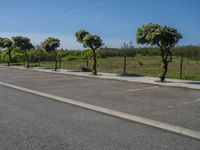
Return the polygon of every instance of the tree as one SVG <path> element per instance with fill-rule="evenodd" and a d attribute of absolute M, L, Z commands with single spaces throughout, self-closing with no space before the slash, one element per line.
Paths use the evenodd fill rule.
<path fill-rule="evenodd" d="M 140 44 L 145 44 L 153 46 L 157 46 L 159 47 L 161 51 L 161 55 L 163 64 L 162 67 L 163 70 L 160 76 L 161 82 L 164 82 L 168 69 L 168 63 L 172 61 L 172 57 L 171 48 L 175 47 L 175 46 L 179 41 L 182 37 L 181 33 L 178 32 L 177 29 L 170 27 L 166 26 L 162 26 L 157 24 L 148 23 L 150 24 L 144 25 L 138 29 L 137 34 L 137 43 Z"/>
<path fill-rule="evenodd" d="M 50 37 L 49 36 L 46 40 L 41 43 L 42 46 L 46 51 L 47 52 L 50 54 L 54 54 L 53 55 L 55 62 L 55 71 L 57 71 L 58 66 L 57 68 L 58 57 L 58 53 L 57 49 L 60 45 L 60 40 L 56 38 Z"/>
<path fill-rule="evenodd" d="M 3 48 L 3 42 L 4 38 L 0 37 L 0 48 Z"/>
<path fill-rule="evenodd" d="M 3 39 L 4 38 L 0 37 L 0 60 L 2 63 L 2 49 L 3 43 Z"/>
<path fill-rule="evenodd" d="M 11 40 L 7 38 L 1 38 L 0 36 L 0 48 L 4 48 L 3 49 L 7 48 L 7 51 L 6 51 L 8 55 L 8 65 L 9 67 L 12 60 L 11 51 L 12 53 L 13 44 L 12 40 Z"/>
<path fill-rule="evenodd" d="M 96 54 L 96 50 L 100 48 L 100 47 L 104 45 L 102 42 L 102 40 L 99 36 L 95 35 L 92 35 L 88 32 L 84 30 L 81 30 L 77 32 L 76 31 L 75 35 L 78 42 L 83 44 L 84 48 L 90 48 L 92 50 L 93 54 L 93 75 L 97 75 L 97 71 L 96 67 L 97 63 Z"/>
<path fill-rule="evenodd" d="M 29 38 L 20 36 L 15 36 L 17 37 L 12 37 L 13 43 L 14 41 L 14 46 L 18 47 L 22 50 L 23 50 L 24 53 L 27 60 L 27 68 L 31 67 L 29 66 L 30 62 L 30 58 L 29 57 L 28 52 L 32 47 L 33 49 L 33 45 L 31 43 Z"/>
<path fill-rule="evenodd" d="M 8 52 L 7 52 L 9 60 L 8 58 L 8 65 L 9 67 L 12 60 L 11 51 L 12 53 L 13 44 L 12 40 L 8 39 L 9 38 L 4 38 L 3 40 L 3 44 L 2 48 L 7 48 Z"/>

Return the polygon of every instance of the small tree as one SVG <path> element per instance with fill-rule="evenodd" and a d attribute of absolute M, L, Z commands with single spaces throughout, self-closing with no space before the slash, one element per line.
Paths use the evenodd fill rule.
<path fill-rule="evenodd" d="M 77 32 L 76 31 L 75 35 L 78 42 L 82 43 L 85 48 L 90 48 L 92 50 L 93 54 L 93 75 L 97 75 L 97 71 L 96 67 L 97 63 L 96 54 L 96 50 L 102 46 L 103 45 L 102 40 L 99 36 L 95 35 L 91 35 L 89 32 L 82 30 L 81 30 Z"/>
<path fill-rule="evenodd" d="M 13 37 L 12 39 L 14 43 L 14 46 L 18 47 L 22 50 L 23 50 L 24 53 L 27 60 L 27 68 L 31 67 L 29 66 L 30 62 L 30 58 L 29 57 L 28 52 L 32 47 L 33 49 L 33 45 L 31 43 L 29 38 L 20 36 L 15 36 L 17 37 Z"/>
<path fill-rule="evenodd" d="M 8 52 L 7 51 L 8 57 L 8 65 L 9 67 L 12 60 L 11 51 L 12 53 L 13 44 L 12 40 L 8 39 L 9 38 L 4 38 L 3 43 L 3 48 L 7 48 Z"/>
<path fill-rule="evenodd" d="M 55 62 L 55 71 L 57 71 L 58 66 L 57 68 L 58 57 L 58 53 L 57 49 L 60 45 L 60 40 L 56 38 L 50 37 L 48 37 L 45 41 L 41 43 L 42 46 L 46 51 L 47 52 L 51 54 L 53 54 L 53 55 Z"/>
<path fill-rule="evenodd" d="M 138 29 L 137 34 L 137 43 L 140 44 L 148 44 L 152 46 L 157 46 L 160 48 L 161 52 L 162 60 L 163 64 L 162 67 L 163 71 L 160 76 L 161 82 L 162 82 L 165 80 L 168 69 L 168 63 L 172 61 L 172 57 L 171 48 L 175 47 L 175 46 L 179 41 L 182 37 L 182 36 L 177 30 L 177 29 L 171 27 L 158 25 L 159 24 L 155 24 L 149 23 L 151 24 L 144 25 L 140 28 Z"/>

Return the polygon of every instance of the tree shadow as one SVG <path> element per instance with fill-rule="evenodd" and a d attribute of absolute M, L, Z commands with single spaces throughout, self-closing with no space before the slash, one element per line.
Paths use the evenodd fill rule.
<path fill-rule="evenodd" d="M 24 66 L 22 64 L 18 63 L 14 63 L 10 64 L 10 66 Z"/>
<path fill-rule="evenodd" d="M 160 83 L 183 83 L 181 82 L 170 81 L 164 80 L 166 81 L 161 81 L 159 78 L 158 80 L 154 80 L 155 82 Z"/>
<path fill-rule="evenodd" d="M 193 81 L 195 82 L 186 82 L 186 84 L 191 84 L 200 85 L 200 82 L 196 81 L 198 82 Z"/>
<path fill-rule="evenodd" d="M 124 77 L 143 77 L 143 75 L 134 73 L 129 73 L 131 74 L 119 74 L 119 76 Z"/>
<path fill-rule="evenodd" d="M 154 82 L 163 83 L 180 83 L 187 84 L 196 85 L 200 85 L 200 82 L 196 81 L 197 82 L 193 81 L 189 82 L 185 81 L 187 82 L 181 81 L 169 81 L 167 80 L 163 82 L 159 81 L 161 80 L 157 80 Z"/>
<path fill-rule="evenodd" d="M 83 71 L 77 70 L 68 70 L 68 72 L 81 72 Z"/>

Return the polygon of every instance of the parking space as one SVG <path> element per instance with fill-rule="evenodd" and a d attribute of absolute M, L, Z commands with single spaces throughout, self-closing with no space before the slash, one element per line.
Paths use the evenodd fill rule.
<path fill-rule="evenodd" d="M 0 149 L 55 149 L 85 149 L 100 150 L 104 149 L 111 150 L 124 150 L 141 149 L 166 150 L 170 149 L 177 150 L 187 149 L 194 150 L 198 150 L 200 145 L 199 141 L 195 139 L 161 130 L 147 126 L 127 121 L 81 108 L 58 102 L 50 99 L 5 87 L 0 85 Z"/>
<path fill-rule="evenodd" d="M 194 90 L 181 88 L 175 88 L 136 83 L 110 80 L 88 78 L 82 77 L 58 74 L 37 72 L 36 71 L 20 70 L 16 69 L 0 68 L 0 81 L 2 82 L 9 83 L 15 85 L 20 86 L 55 95 L 80 101 L 102 107 L 120 111 L 123 112 L 144 117 L 163 122 L 187 128 L 195 130 L 200 131 L 200 100 L 200 93 L 198 90 Z"/>

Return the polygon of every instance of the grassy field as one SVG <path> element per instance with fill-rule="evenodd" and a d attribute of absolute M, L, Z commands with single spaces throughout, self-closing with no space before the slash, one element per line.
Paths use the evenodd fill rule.
<path fill-rule="evenodd" d="M 137 56 L 135 57 L 128 57 L 127 60 L 127 74 L 132 75 L 138 75 L 145 76 L 158 77 L 161 71 L 161 60 L 159 56 Z M 123 57 L 110 57 L 108 58 L 98 58 L 98 67 L 97 67 L 99 72 L 115 73 L 119 74 L 123 74 Z M 183 70 L 182 79 L 193 80 L 200 81 L 200 59 L 198 60 L 184 58 L 183 65 Z M 169 69 L 167 77 L 170 78 L 179 79 L 180 69 L 180 62 L 181 58 L 179 57 L 173 57 L 173 61 L 169 65 Z M 77 59 L 75 60 L 62 62 L 62 68 L 64 69 L 77 70 L 81 70 L 81 67 L 86 67 L 86 60 L 81 59 Z M 52 68 L 54 67 L 54 62 L 41 62 L 40 65 L 41 67 Z M 90 59 L 89 62 L 89 66 L 91 69 L 92 65 L 92 59 Z"/>

